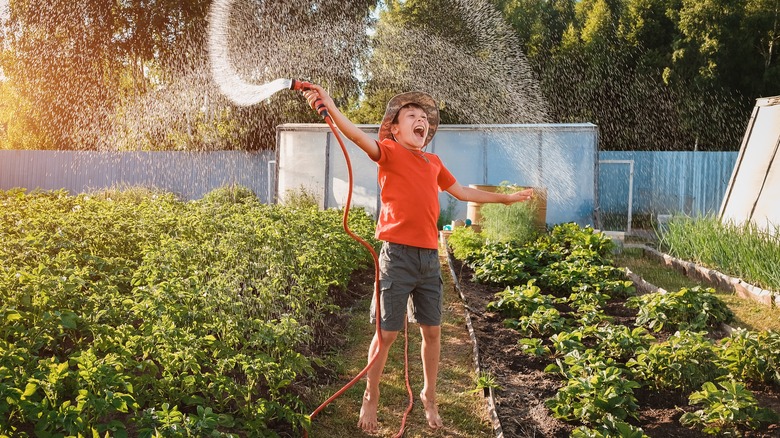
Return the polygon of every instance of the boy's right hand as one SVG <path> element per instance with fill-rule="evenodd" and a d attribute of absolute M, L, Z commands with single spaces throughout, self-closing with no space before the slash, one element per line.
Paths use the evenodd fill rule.
<path fill-rule="evenodd" d="M 317 110 L 317 101 L 319 98 L 327 110 L 330 118 L 344 135 L 364 151 L 372 160 L 377 161 L 380 157 L 381 153 L 377 142 L 375 138 L 367 134 L 359 128 L 340 112 L 330 95 L 325 89 L 318 85 L 312 84 L 310 88 L 302 92 L 309 104 L 313 109 Z"/>
<path fill-rule="evenodd" d="M 503 204 L 509 205 L 516 202 L 522 202 L 531 200 L 533 198 L 534 192 L 533 188 L 526 188 L 526 189 L 510 194 L 508 200 Z"/>
<path fill-rule="evenodd" d="M 316 84 L 312 84 L 310 88 L 302 92 L 307 100 L 308 103 L 313 109 L 317 110 L 316 106 L 316 102 L 319 98 L 330 113 L 335 106 L 334 102 L 330 96 L 325 89 L 320 86 Z"/>

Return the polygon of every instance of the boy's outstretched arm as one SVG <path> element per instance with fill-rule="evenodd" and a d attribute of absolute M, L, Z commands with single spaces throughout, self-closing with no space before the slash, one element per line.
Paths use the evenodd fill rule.
<path fill-rule="evenodd" d="M 375 139 L 360 129 L 345 116 L 341 113 L 328 93 L 320 85 L 312 84 L 311 88 L 303 92 L 309 104 L 314 108 L 314 102 L 319 98 L 326 107 L 328 112 L 334 123 L 345 136 L 363 150 L 374 162 L 380 158 L 380 149 Z"/>
<path fill-rule="evenodd" d="M 527 201 L 533 197 L 533 189 L 529 188 L 509 194 L 489 192 L 469 187 L 465 187 L 457 182 L 445 190 L 457 199 L 463 201 L 482 203 L 502 203 L 508 205 L 516 202 Z"/>

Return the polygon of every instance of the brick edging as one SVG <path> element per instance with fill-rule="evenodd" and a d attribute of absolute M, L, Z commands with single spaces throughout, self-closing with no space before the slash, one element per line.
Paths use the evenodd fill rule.
<path fill-rule="evenodd" d="M 780 292 L 771 291 L 760 288 L 744 281 L 738 278 L 731 277 L 718 271 L 707 268 L 694 263 L 676 258 L 643 244 L 630 244 L 626 243 L 623 248 L 635 248 L 642 249 L 645 255 L 651 256 L 660 262 L 677 270 L 690 278 L 711 284 L 715 288 L 731 291 L 743 298 L 749 299 L 758 303 L 772 307 L 780 307 Z"/>

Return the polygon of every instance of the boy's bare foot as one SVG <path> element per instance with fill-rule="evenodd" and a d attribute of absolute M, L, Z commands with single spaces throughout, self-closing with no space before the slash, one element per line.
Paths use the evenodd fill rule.
<path fill-rule="evenodd" d="M 422 391 L 420 397 L 425 412 L 425 416 L 429 426 L 433 429 L 437 429 L 442 427 L 443 423 L 440 416 L 438 412 L 438 408 L 436 404 L 435 400 L 429 400 Z"/>
<path fill-rule="evenodd" d="M 360 412 L 359 420 L 357 425 L 366 433 L 376 433 L 378 429 L 377 413 L 379 396 L 378 393 L 372 396 L 368 392 L 364 392 L 362 404 Z"/>

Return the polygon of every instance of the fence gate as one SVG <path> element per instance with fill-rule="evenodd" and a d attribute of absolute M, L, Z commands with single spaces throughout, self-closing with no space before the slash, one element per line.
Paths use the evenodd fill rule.
<path fill-rule="evenodd" d="M 599 178 L 606 170 L 600 166 L 607 165 L 615 165 L 628 166 L 628 173 L 627 206 L 626 234 L 630 234 L 632 225 L 633 201 L 634 165 L 634 160 L 601 160 L 598 162 L 600 167 Z M 622 199 L 607 199 L 600 198 L 605 191 L 600 188 L 599 191 L 599 222 L 605 229 L 612 226 L 613 221 L 608 224 L 603 217 L 605 210 L 607 206 L 609 213 L 614 213 L 620 209 L 622 203 Z M 616 193 L 615 187 L 609 192 Z M 614 177 L 610 180 L 616 180 Z"/>

